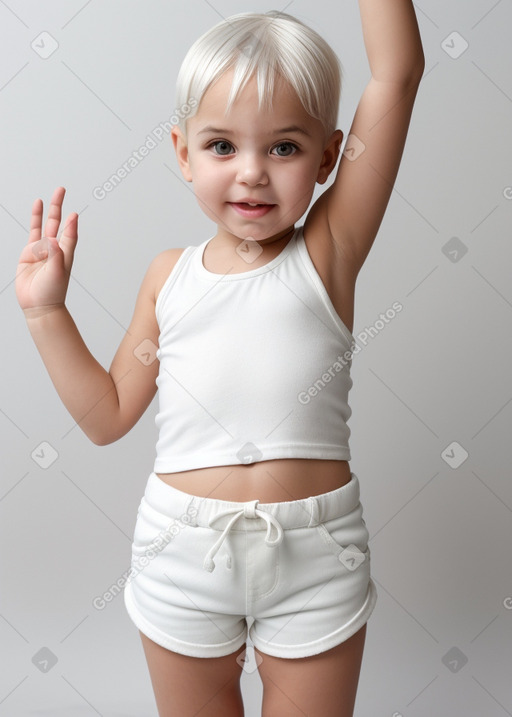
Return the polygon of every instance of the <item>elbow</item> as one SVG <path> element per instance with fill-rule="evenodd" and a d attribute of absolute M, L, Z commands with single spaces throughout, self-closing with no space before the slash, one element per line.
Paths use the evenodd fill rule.
<path fill-rule="evenodd" d="M 424 72 L 425 66 L 420 64 L 418 66 L 414 66 L 407 75 L 402 76 L 400 83 L 401 86 L 405 92 L 412 92 L 416 93 L 419 89 Z"/>
<path fill-rule="evenodd" d="M 402 76 L 400 82 L 403 87 L 407 89 L 410 88 L 418 87 L 421 82 L 424 72 L 425 68 L 425 64 L 419 64 L 414 66 L 413 66 L 407 74 Z"/>
<path fill-rule="evenodd" d="M 127 433 L 130 427 L 128 423 L 122 420 L 122 416 L 118 414 L 107 416 L 102 416 L 101 420 L 92 422 L 86 426 L 82 426 L 82 429 L 92 443 L 98 446 L 107 446 L 117 441 Z"/>
<path fill-rule="evenodd" d="M 411 69 L 410 76 L 409 74 L 411 84 L 415 83 L 419 84 L 424 74 L 425 68 L 425 57 L 422 50 L 421 53 L 415 62 Z"/>
<path fill-rule="evenodd" d="M 121 438 L 125 434 L 121 434 L 105 429 L 100 431 L 94 430 L 84 431 L 89 439 L 94 445 L 99 446 L 106 446 L 111 444 L 115 442 Z"/>
<path fill-rule="evenodd" d="M 394 66 L 378 73 L 372 73 L 372 78 L 377 81 L 388 84 L 389 83 L 400 87 L 406 90 L 416 87 L 420 84 L 425 68 L 425 58 L 422 56 L 416 60 L 407 64 L 407 66 L 403 65 L 399 67 Z"/>
<path fill-rule="evenodd" d="M 422 62 L 418 67 L 418 69 L 416 77 L 418 84 L 422 79 L 424 74 L 425 68 L 425 62 L 424 57 Z"/>
<path fill-rule="evenodd" d="M 421 45 L 407 61 L 403 59 L 401 69 L 396 68 L 396 76 L 401 83 L 407 86 L 413 86 L 419 84 L 424 74 L 426 63 L 425 56 Z"/>
<path fill-rule="evenodd" d="M 116 439 L 112 438 L 108 436 L 101 435 L 95 436 L 97 435 L 88 435 L 88 437 L 94 445 L 99 446 L 105 446 L 113 443 Z"/>

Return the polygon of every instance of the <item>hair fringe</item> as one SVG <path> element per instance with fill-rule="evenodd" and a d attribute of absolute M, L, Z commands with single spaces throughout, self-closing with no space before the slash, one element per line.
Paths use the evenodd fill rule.
<path fill-rule="evenodd" d="M 271 110 L 276 78 L 281 77 L 293 87 L 306 111 L 321 122 L 328 137 L 336 129 L 343 72 L 339 59 L 327 42 L 315 31 L 293 16 L 276 10 L 272 10 L 264 14 L 248 12 L 236 14 L 218 23 L 196 40 L 187 53 L 179 70 L 176 88 L 176 107 L 184 107 L 193 97 L 195 109 L 179 119 L 178 126 L 186 138 L 186 121 L 195 114 L 206 90 L 228 70 L 234 69 L 234 76 L 226 109 L 227 113 L 252 76 L 256 76 L 260 109 Z"/>

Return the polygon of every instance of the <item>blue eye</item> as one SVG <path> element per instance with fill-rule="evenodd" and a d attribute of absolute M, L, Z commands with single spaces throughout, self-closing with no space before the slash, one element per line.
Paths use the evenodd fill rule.
<path fill-rule="evenodd" d="M 217 141 L 212 143 L 209 147 L 216 147 L 220 145 L 221 149 L 221 151 L 216 153 L 220 155 L 225 155 L 229 154 L 229 151 L 226 152 L 222 150 L 228 147 L 228 149 L 232 147 L 232 145 L 228 142 L 224 140 L 220 140 L 222 141 Z"/>
<path fill-rule="evenodd" d="M 276 150 L 285 148 L 291 149 L 294 151 L 293 152 L 285 154 L 278 154 L 278 156 L 285 157 L 292 156 L 295 152 L 297 148 L 296 147 L 296 146 L 289 142 L 282 142 L 274 147 Z"/>

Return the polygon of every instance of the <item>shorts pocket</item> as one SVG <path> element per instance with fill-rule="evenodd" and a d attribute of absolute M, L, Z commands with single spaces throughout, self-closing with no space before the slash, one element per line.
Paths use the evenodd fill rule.
<path fill-rule="evenodd" d="M 142 498 L 137 515 L 132 544 L 132 556 L 139 557 L 144 555 L 153 556 L 165 548 L 169 543 L 173 542 L 180 533 L 186 528 L 190 527 L 190 523 L 187 524 L 186 517 L 182 519 L 171 518 L 155 510 Z"/>
<path fill-rule="evenodd" d="M 361 505 L 349 514 L 319 524 L 315 527 L 323 545 L 334 557 L 341 566 L 350 571 L 355 571 L 362 564 L 370 560 L 370 549 L 368 545 L 369 532 L 362 517 L 362 510 Z"/>

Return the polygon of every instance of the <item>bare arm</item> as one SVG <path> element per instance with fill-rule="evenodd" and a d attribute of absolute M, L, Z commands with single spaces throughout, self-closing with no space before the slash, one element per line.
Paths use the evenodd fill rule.
<path fill-rule="evenodd" d="M 424 57 L 420 35 L 412 0 L 359 0 L 359 5 L 365 45 L 372 77 L 380 82 L 402 83 L 406 85 L 418 80 L 424 70 Z"/>
<path fill-rule="evenodd" d="M 75 421 L 89 438 L 98 445 L 104 445 L 119 439 L 133 427 L 149 404 L 156 392 L 156 379 L 159 363 L 154 356 L 158 343 L 158 327 L 154 318 L 154 304 L 151 300 L 151 267 L 141 287 L 132 322 L 119 347 L 109 371 L 102 367 L 87 348 L 71 315 L 64 305 L 43 313 L 36 311 L 25 310 L 28 328 L 56 389 L 62 401 Z M 138 349 L 145 339 L 150 339 Z"/>
<path fill-rule="evenodd" d="M 49 240 L 49 251 L 45 250 L 46 241 L 40 242 L 42 219 L 42 201 L 36 200 L 33 209 L 30 238 L 21 255 L 16 281 L 16 289 L 18 300 L 24 312 L 29 330 L 61 399 L 76 422 L 94 443 L 102 445 L 115 441 L 132 428 L 150 403 L 156 391 L 155 381 L 159 364 L 154 355 L 158 342 L 159 331 L 155 315 L 155 293 L 156 277 L 161 274 L 164 256 L 160 255 L 152 262 L 141 285 L 131 324 L 116 353 L 109 371 L 103 368 L 89 351 L 64 303 L 77 237 L 77 215 L 70 215 L 59 244 L 55 238 Z M 61 217 L 61 208 L 65 190 L 59 187 L 53 194 L 45 236 L 56 237 Z"/>
<path fill-rule="evenodd" d="M 356 138 L 348 140 L 333 185 L 326 190 L 323 204 L 332 236 L 358 271 L 370 250 L 385 213 L 401 161 L 416 95 L 425 64 L 422 45 L 412 0 L 359 0 L 364 40 L 372 76 L 360 100 L 349 134 Z"/>

